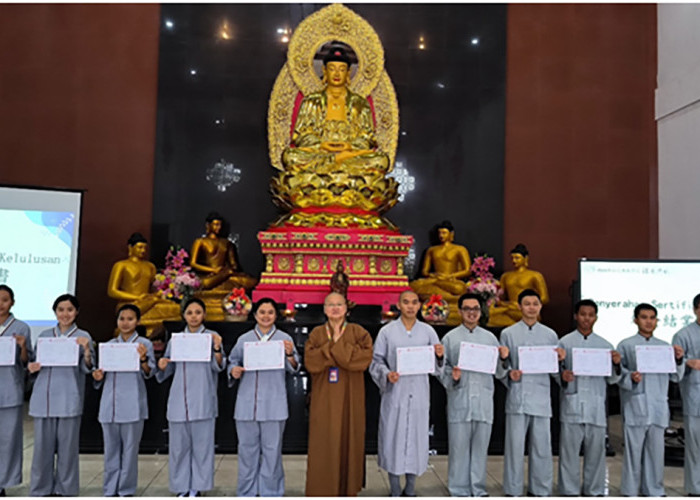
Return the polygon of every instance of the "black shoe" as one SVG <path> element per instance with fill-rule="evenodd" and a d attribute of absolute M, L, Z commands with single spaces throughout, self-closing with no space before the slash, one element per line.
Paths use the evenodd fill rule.
<path fill-rule="evenodd" d="M 405 490 L 406 489 L 402 490 L 400 497 L 416 497 L 416 494 L 407 494 Z"/>

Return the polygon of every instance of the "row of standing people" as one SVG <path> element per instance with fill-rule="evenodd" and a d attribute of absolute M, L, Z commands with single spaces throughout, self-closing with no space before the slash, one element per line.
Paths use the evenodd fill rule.
<path fill-rule="evenodd" d="M 399 375 L 396 369 L 396 348 L 421 345 L 435 345 L 435 372 L 448 392 L 449 488 L 451 495 L 485 496 L 486 460 L 493 418 L 493 376 L 458 369 L 459 346 L 462 341 L 497 346 L 501 357 L 495 376 L 507 386 L 504 494 L 522 495 L 525 436 L 529 434 L 529 494 L 551 495 L 553 474 L 549 430 L 549 375 L 525 375 L 518 369 L 517 346 L 559 344 L 560 373 L 553 376 L 562 386 L 559 493 L 563 495 L 604 494 L 605 384 L 619 383 L 622 396 L 626 448 L 621 493 L 663 495 L 663 430 L 668 424 L 667 392 L 669 376 L 637 373 L 634 346 L 641 342 L 664 343 L 653 337 L 657 311 L 644 303 L 634 310 L 639 333 L 623 342 L 613 354 L 613 376 L 606 378 L 573 376 L 570 350 L 578 346 L 613 348 L 592 331 L 598 309 L 591 300 L 576 304 L 577 329 L 561 339 L 537 320 L 541 306 L 537 293 L 528 290 L 518 297 L 524 320 L 502 332 L 500 343 L 491 333 L 479 327 L 480 298 L 466 294 L 459 302 L 463 324 L 446 334 L 441 345 L 433 328 L 416 319 L 420 304 L 414 292 L 404 292 L 399 301 L 400 318 L 381 329 L 373 348 L 370 336 L 361 326 L 346 322 L 347 306 L 342 295 L 330 294 L 323 305 L 329 321 L 313 330 L 305 347 L 305 365 L 312 379 L 306 495 L 353 496 L 361 490 L 364 476 L 364 371 L 368 368 L 381 394 L 378 464 L 388 472 L 392 495 L 415 495 L 415 478 L 426 470 L 428 454 L 429 385 L 427 375 Z M 90 336 L 74 324 L 80 307 L 75 296 L 61 295 L 54 304 L 58 325 L 40 336 L 72 336 L 81 345 L 79 367 L 41 367 L 33 360 L 28 328 L 9 313 L 14 300 L 10 287 L 0 286 L 0 334 L 17 337 L 17 361 L 14 367 L 1 367 L 15 384 L 4 384 L 0 410 L 9 444 L 0 477 L 2 488 L 21 483 L 21 412 L 24 363 L 37 377 L 29 408 L 36 424 L 30 495 L 78 495 L 78 438 L 85 373 L 91 373 L 97 385 L 104 384 L 99 416 L 105 439 L 104 495 L 133 495 L 136 488 L 138 443 L 148 411 L 143 379 L 155 375 L 159 381 L 175 375 L 168 402 L 170 490 L 180 495 L 196 495 L 213 487 L 214 421 L 217 415 L 216 384 L 218 373 L 225 369 L 220 335 L 204 328 L 205 305 L 195 299 L 184 306 L 186 332 L 212 334 L 212 355 L 210 363 L 170 362 L 168 348 L 156 367 L 151 342 L 135 333 L 140 311 L 127 305 L 118 312 L 119 336 L 109 342 L 137 342 L 142 364 L 140 373 L 104 373 L 93 368 L 94 353 Z M 245 341 L 284 340 L 287 372 L 298 371 L 300 360 L 290 336 L 275 328 L 276 304 L 268 298 L 255 304 L 256 328 L 240 337 L 228 360 L 229 385 L 239 381 L 235 418 L 239 444 L 238 496 L 283 495 L 284 483 L 281 456 L 282 435 L 288 414 L 284 370 L 246 373 L 242 366 Z M 674 338 L 679 372 L 669 377 L 681 379 L 686 429 L 685 487 L 689 495 L 699 492 L 697 475 L 698 421 L 696 410 L 700 348 L 700 325 L 692 322 Z M 578 453 L 584 444 L 583 485 L 580 479 Z M 700 323 L 700 295 L 693 302 Z M 405 487 L 399 484 L 405 473 Z"/>

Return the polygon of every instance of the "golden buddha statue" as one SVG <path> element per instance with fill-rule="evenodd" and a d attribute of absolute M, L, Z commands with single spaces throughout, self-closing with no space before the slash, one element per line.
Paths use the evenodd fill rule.
<path fill-rule="evenodd" d="M 107 289 L 108 296 L 118 301 L 117 309 L 124 304 L 129 303 L 138 306 L 141 311 L 141 323 L 146 329 L 148 336 L 161 327 L 163 321 L 177 321 L 181 320 L 180 307 L 177 303 L 160 297 L 150 291 L 156 272 L 156 268 L 154 264 L 146 260 L 148 245 L 146 238 L 139 233 L 133 233 L 128 241 L 128 258 L 117 262 L 113 265 L 109 279 Z"/>
<path fill-rule="evenodd" d="M 396 204 L 398 198 L 397 181 L 385 175 L 390 172 L 392 161 L 389 155 L 380 149 L 375 133 L 375 117 L 369 100 L 349 89 L 354 53 L 348 45 L 337 41 L 333 41 L 322 48 L 323 72 L 323 89 L 304 96 L 295 116 L 290 142 L 284 148 L 281 155 L 282 172 L 272 179 L 271 186 L 274 201 L 279 206 L 292 212 L 281 217 L 273 226 L 285 224 L 308 227 L 318 225 L 341 227 L 356 226 L 374 228 L 386 227 L 395 228 L 391 223 L 379 215 Z"/>
<path fill-rule="evenodd" d="M 422 278 L 415 280 L 410 283 L 411 288 L 417 293 L 422 300 L 426 300 L 432 295 L 440 294 L 449 305 L 450 313 L 447 320 L 448 324 L 457 324 L 460 320 L 457 304 L 458 298 L 467 291 L 467 286 L 464 280 L 470 275 L 471 261 L 467 248 L 454 243 L 454 228 L 450 221 L 444 221 L 437 225 L 437 234 L 440 243 L 429 248 L 426 253 L 421 271 Z"/>
<path fill-rule="evenodd" d="M 546 283 L 543 275 L 539 272 L 529 269 L 529 252 L 525 244 L 518 244 L 511 251 L 511 257 L 514 270 L 503 273 L 500 279 L 500 284 L 504 292 L 505 298 L 500 300 L 490 308 L 488 326 L 503 327 L 514 324 L 523 318 L 517 302 L 518 295 L 525 289 L 533 289 L 539 294 L 543 305 L 549 303 L 549 297 Z"/>
<path fill-rule="evenodd" d="M 193 242 L 190 254 L 190 265 L 197 274 L 201 283 L 201 290 L 195 294 L 203 299 L 207 308 L 207 318 L 211 321 L 223 320 L 224 314 L 222 307 L 222 300 L 234 288 L 252 289 L 257 283 L 257 279 L 239 270 L 233 243 L 226 238 L 220 236 L 224 221 L 223 217 L 214 211 L 207 216 L 205 227 L 206 234 Z"/>

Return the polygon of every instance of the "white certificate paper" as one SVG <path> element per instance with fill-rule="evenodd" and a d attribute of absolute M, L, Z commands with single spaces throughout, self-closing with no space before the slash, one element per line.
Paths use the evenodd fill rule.
<path fill-rule="evenodd" d="M 524 374 L 534 374 L 555 373 L 559 371 L 558 356 L 555 345 L 549 346 L 522 346 L 518 348 L 519 368 Z"/>
<path fill-rule="evenodd" d="M 575 376 L 610 376 L 612 372 L 612 363 L 611 352 L 609 349 L 597 348 L 572 348 L 572 370 Z"/>
<path fill-rule="evenodd" d="M 172 361 L 191 362 L 206 362 L 211 361 L 212 337 L 209 333 L 199 334 L 176 333 L 171 336 L 171 347 L 170 356 Z"/>
<path fill-rule="evenodd" d="M 14 336 L 9 336 L 5 337 L 0 337 L 0 366 L 11 366 L 15 364 L 16 350 L 16 340 Z"/>
<path fill-rule="evenodd" d="M 397 348 L 397 372 L 401 375 L 432 374 L 435 369 L 435 357 L 434 346 L 421 346 Z"/>
<path fill-rule="evenodd" d="M 37 356 L 36 360 L 43 366 L 77 366 L 79 358 L 79 346 L 75 338 L 39 338 L 37 341 Z"/>
<path fill-rule="evenodd" d="M 101 343 L 99 346 L 99 368 L 106 372 L 136 372 L 140 370 L 140 356 L 137 349 L 137 343 Z"/>
<path fill-rule="evenodd" d="M 459 356 L 458 367 L 463 370 L 471 371 L 489 374 L 494 374 L 496 370 L 498 359 L 498 348 L 494 346 L 461 342 L 460 345 L 460 352 Z"/>
<path fill-rule="evenodd" d="M 635 345 L 637 369 L 640 373 L 675 373 L 677 369 L 674 352 L 672 346 L 651 346 Z"/>
<path fill-rule="evenodd" d="M 266 342 L 244 342 L 244 348 L 243 365 L 246 371 L 285 369 L 285 350 L 283 341 L 268 341 Z"/>

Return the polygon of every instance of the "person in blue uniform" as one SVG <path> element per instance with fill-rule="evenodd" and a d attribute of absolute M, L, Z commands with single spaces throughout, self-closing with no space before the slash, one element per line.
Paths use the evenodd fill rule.
<path fill-rule="evenodd" d="M 277 304 L 272 298 L 263 298 L 254 304 L 252 311 L 256 321 L 256 326 L 239 337 L 228 359 L 229 387 L 239 380 L 234 415 L 238 439 L 238 469 L 237 496 L 284 496 L 284 472 L 282 462 L 282 440 L 288 413 L 286 382 L 286 373 L 296 373 L 300 367 L 300 360 L 291 337 L 274 326 L 277 316 Z M 244 368 L 244 347 L 247 342 L 264 342 L 283 341 L 286 356 L 284 368 L 275 370 L 259 370 L 246 372 Z"/>
<path fill-rule="evenodd" d="M 606 468 L 605 455 L 606 405 L 607 385 L 617 384 L 621 375 L 621 357 L 609 342 L 592 331 L 597 318 L 597 304 L 588 298 L 575 303 L 574 316 L 577 328 L 560 339 L 558 346 L 566 350 L 566 357 L 563 363 L 561 375 L 560 408 L 560 439 L 558 493 L 562 496 L 603 496 L 605 492 L 605 478 Z M 573 352 L 574 348 L 601 349 L 611 351 L 611 375 L 607 377 L 573 375 Z M 584 450 L 583 483 L 581 481 L 580 452 L 582 445 Z"/>
<path fill-rule="evenodd" d="M 648 303 L 641 303 L 634 308 L 634 321 L 638 328 L 638 333 L 620 342 L 617 349 L 620 353 L 623 374 L 619 382 L 623 421 L 624 444 L 625 443 L 620 493 L 624 496 L 665 496 L 663 481 L 664 453 L 664 429 L 670 425 L 670 411 L 668 405 L 668 391 L 669 381 L 678 382 L 683 375 L 685 368 L 683 348 L 677 344 L 673 346 L 677 369 L 675 373 L 642 373 L 638 371 L 636 355 L 636 346 L 668 346 L 668 343 L 653 336 L 657 323 L 657 309 Z"/>
<path fill-rule="evenodd" d="M 137 305 L 125 304 L 118 309 L 117 326 L 120 334 L 108 342 L 112 344 L 133 344 L 137 350 L 140 360 L 139 371 L 127 372 L 104 372 L 100 368 L 92 372 L 95 388 L 103 387 L 98 416 L 103 432 L 104 450 L 103 496 L 133 496 L 136 492 L 138 476 L 138 452 L 145 420 L 148 416 L 147 394 L 144 380 L 152 376 L 155 371 L 155 361 L 153 347 L 151 341 L 138 335 L 136 330 L 141 314 Z"/>
<path fill-rule="evenodd" d="M 401 292 L 398 305 L 400 317 L 380 329 L 375 343 L 372 362 L 369 369 L 371 377 L 379 388 L 381 397 L 378 437 L 378 465 L 388 472 L 391 496 L 415 496 L 415 479 L 424 473 L 428 465 L 430 389 L 428 374 L 400 375 L 397 370 L 397 349 L 403 347 L 434 346 L 435 356 L 435 377 L 442 373 L 444 361 L 444 349 L 435 331 L 430 325 L 417 320 L 417 314 L 420 308 L 420 300 L 413 290 Z M 403 491 L 400 486 L 400 477 L 405 473 L 405 485 Z"/>
<path fill-rule="evenodd" d="M 75 339 L 79 346 L 79 357 L 77 366 L 65 366 L 43 367 L 36 361 L 29 362 L 28 371 L 36 376 L 29 405 L 29 415 L 34 418 L 34 449 L 31 469 L 30 496 L 77 496 L 79 492 L 79 437 L 84 398 L 86 374 L 91 373 L 94 354 L 92 339 L 88 332 L 78 328 L 75 322 L 80 309 L 79 301 L 75 296 L 68 294 L 60 295 L 54 302 L 53 307 L 58 322 L 56 326 L 40 333 L 39 338 L 68 338 Z"/>
<path fill-rule="evenodd" d="M 686 358 L 684 375 L 680 382 L 680 386 L 683 403 L 684 433 L 684 488 L 687 495 L 700 496 L 700 293 L 693 298 L 693 309 L 696 319 L 677 332 L 673 339 L 673 345 L 679 345 L 683 348 Z"/>
<path fill-rule="evenodd" d="M 215 421 L 218 414 L 217 387 L 218 375 L 226 367 L 222 352 L 222 340 L 219 334 L 204 327 L 205 307 L 204 302 L 197 298 L 192 298 L 186 301 L 182 314 L 187 325 L 183 333 L 194 335 L 210 335 L 212 339 L 212 350 L 210 360 L 203 362 L 187 362 L 171 361 L 171 342 L 167 346 L 164 355 L 158 362 L 156 376 L 156 380 L 161 383 L 169 377 L 174 376 L 167 403 L 167 418 L 169 422 L 169 486 L 171 491 L 181 496 L 197 496 L 203 491 L 211 490 L 214 485 L 214 457 Z"/>
<path fill-rule="evenodd" d="M 548 496 L 552 494 L 553 472 L 553 465 L 550 430 L 550 422 L 552 414 L 550 395 L 550 376 L 557 379 L 559 374 L 523 374 L 520 369 L 518 348 L 522 346 L 553 346 L 557 351 L 559 362 L 563 361 L 566 354 L 564 349 L 556 347 L 559 339 L 553 330 L 541 324 L 538 319 L 542 304 L 539 294 L 530 288 L 521 292 L 518 297 L 518 305 L 522 313 L 522 320 L 501 332 L 501 344 L 509 348 L 510 368 L 501 380 L 508 389 L 506 400 L 506 430 L 504 456 L 504 478 L 503 485 L 505 496 L 519 496 L 523 495 L 524 477 L 524 455 L 526 436 L 528 437 L 528 459 L 529 463 L 528 494 L 538 496 Z"/>
<path fill-rule="evenodd" d="M 25 383 L 25 372 L 28 361 L 33 356 L 31 344 L 30 329 L 27 324 L 19 320 L 11 313 L 11 309 L 15 302 L 14 292 L 9 286 L 2 284 L 0 288 L 0 337 L 8 338 L 15 337 L 15 349 L 14 364 L 0 367 L 0 428 L 0 496 L 4 496 L 6 488 L 20 484 L 22 480 L 23 446 L 23 404 Z"/>

